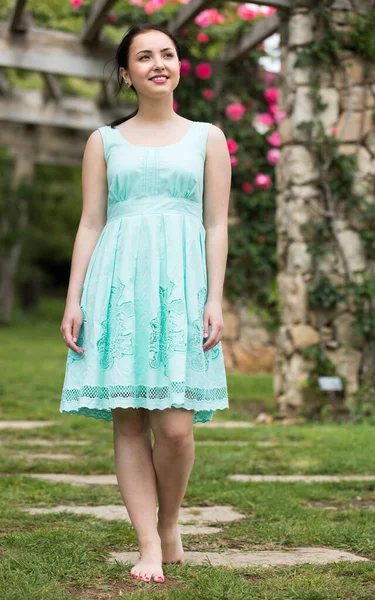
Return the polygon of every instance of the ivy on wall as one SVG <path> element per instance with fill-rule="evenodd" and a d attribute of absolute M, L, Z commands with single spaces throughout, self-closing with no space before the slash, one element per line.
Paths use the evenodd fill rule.
<path fill-rule="evenodd" d="M 310 96 L 312 101 L 314 121 L 302 122 L 299 127 L 306 132 L 308 145 L 318 170 L 318 183 L 321 194 L 319 207 L 321 218 L 304 226 L 308 249 L 312 257 L 313 278 L 308 288 L 309 308 L 318 314 L 322 310 L 334 310 L 339 303 L 345 302 L 354 315 L 353 334 L 364 340 L 359 390 L 353 396 L 354 400 L 347 405 L 354 419 L 360 419 L 375 412 L 375 204 L 367 201 L 365 197 L 355 192 L 355 179 L 358 165 L 356 155 L 346 155 L 339 151 L 340 140 L 336 137 L 336 131 L 327 134 L 319 117 L 326 107 L 319 93 L 322 71 L 327 68 L 341 69 L 343 52 L 349 50 L 365 60 L 365 80 L 374 67 L 372 63 L 375 59 L 375 40 L 374 36 L 375 14 L 348 13 L 341 28 L 334 25 L 332 10 L 319 4 L 313 12 L 320 35 L 308 46 L 298 50 L 295 67 L 312 67 Z M 359 233 L 369 269 L 351 274 L 335 225 L 335 220 L 354 213 L 360 225 Z M 320 343 L 302 350 L 302 356 L 315 362 L 306 383 L 318 396 L 320 392 L 317 382 L 318 375 L 336 375 L 335 365 L 328 359 L 323 341 L 322 327 L 318 319 Z M 320 271 L 320 259 L 332 249 L 334 243 L 344 265 L 344 283 L 340 286 L 335 285 Z M 347 79 L 347 90 L 350 94 L 350 85 Z M 326 406 L 328 412 L 332 407 Z"/>

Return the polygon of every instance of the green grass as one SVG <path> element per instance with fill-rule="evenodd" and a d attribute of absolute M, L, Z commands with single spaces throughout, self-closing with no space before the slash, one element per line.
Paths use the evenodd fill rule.
<path fill-rule="evenodd" d="M 32 431 L 2 431 L 0 450 L 0 599 L 5 600 L 64 600 L 76 598 L 95 600 L 145 599 L 192 600 L 373 600 L 375 593 L 375 511 L 375 482 L 350 482 L 315 484 L 299 483 L 241 483 L 228 480 L 227 475 L 234 473 L 274 474 L 375 474 L 375 439 L 373 426 L 366 424 L 284 426 L 278 423 L 247 429 L 211 429 L 202 427 L 194 429 L 195 440 L 234 441 L 233 445 L 213 446 L 196 446 L 196 458 L 183 506 L 219 504 L 232 505 L 246 516 L 243 520 L 222 524 L 222 531 L 213 535 L 184 535 L 184 549 L 193 551 L 250 550 L 286 550 L 300 546 L 323 546 L 350 551 L 367 558 L 370 562 L 301 565 L 292 567 L 231 569 L 206 565 L 165 565 L 166 583 L 162 585 L 138 582 L 129 577 L 130 564 L 109 563 L 106 559 L 112 551 L 137 551 L 136 537 L 131 524 L 120 521 L 102 521 L 94 517 L 69 514 L 31 515 L 21 510 L 27 507 L 51 507 L 59 505 L 88 505 L 123 504 L 117 486 L 74 486 L 22 477 L 22 473 L 45 472 L 91 474 L 114 473 L 112 423 L 58 413 L 67 350 L 62 341 L 59 329 L 63 308 L 61 300 L 43 300 L 39 315 L 25 318 L 17 312 L 14 325 L 3 328 L 0 358 L 2 366 L 0 419 L 45 419 L 57 421 L 57 425 Z M 261 405 L 269 412 L 274 412 L 271 375 L 228 375 L 231 411 L 217 412 L 214 419 L 255 417 Z M 70 461 L 49 461 L 32 458 L 32 451 L 72 453 L 75 458 Z M 34 445 L 32 450 L 22 442 L 29 437 L 55 440 L 55 448 Z M 65 446 L 58 443 L 68 439 L 89 440 L 88 446 Z M 273 441 L 273 447 L 259 446 L 257 441 Z M 16 457 L 21 450 L 29 452 L 26 458 Z M 235 441 L 247 441 L 246 446 L 236 446 Z M 337 510 L 324 510 L 323 506 L 335 506 Z"/>

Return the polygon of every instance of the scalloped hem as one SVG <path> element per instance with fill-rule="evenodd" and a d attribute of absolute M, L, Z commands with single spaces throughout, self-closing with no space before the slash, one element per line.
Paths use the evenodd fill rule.
<path fill-rule="evenodd" d="M 81 406 L 76 409 L 64 408 L 60 407 L 60 413 L 74 414 L 113 422 L 112 409 L 119 408 L 145 408 L 149 410 L 164 410 L 171 407 L 180 408 L 187 410 L 194 410 L 193 424 L 200 422 L 201 423 L 205 423 L 211 421 L 216 410 L 223 410 L 229 407 L 227 406 L 222 406 L 209 410 L 196 410 L 192 408 L 188 408 L 179 404 L 173 403 L 169 406 L 165 406 L 162 408 L 137 405 L 139 406 L 127 406 L 115 405 L 107 409 L 90 408 L 90 407 Z"/>

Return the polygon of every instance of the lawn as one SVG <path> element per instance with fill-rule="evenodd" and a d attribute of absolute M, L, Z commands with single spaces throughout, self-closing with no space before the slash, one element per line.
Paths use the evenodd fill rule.
<path fill-rule="evenodd" d="M 64 304 L 58 299 L 44 300 L 39 315 L 26 317 L 16 312 L 14 325 L 3 328 L 0 352 L 2 366 L 0 420 L 54 420 L 58 424 L 29 431 L 0 431 L 1 490 L 0 503 L 0 599 L 5 600 L 65 600 L 74 598 L 96 600 L 140 599 L 197 600 L 373 600 L 375 593 L 375 482 L 305 483 L 269 482 L 265 483 L 235 482 L 228 479 L 229 474 L 375 474 L 375 436 L 372 424 L 339 425 L 323 424 L 300 425 L 264 424 L 244 429 L 195 427 L 196 458 L 183 506 L 230 505 L 244 515 L 244 519 L 220 524 L 221 531 L 213 534 L 190 534 L 182 536 L 185 550 L 221 552 L 228 549 L 249 550 L 290 550 L 294 548 L 316 546 L 344 550 L 369 559 L 365 562 L 338 562 L 326 564 L 303 564 L 290 567 L 248 567 L 239 569 L 189 564 L 164 566 L 166 584 L 149 584 L 135 581 L 129 575 L 130 565 L 108 562 L 110 552 L 137 551 L 136 538 L 131 525 L 124 521 L 105 521 L 92 516 L 69 513 L 32 515 L 22 510 L 28 507 L 80 506 L 122 504 L 117 486 L 75 486 L 65 483 L 53 483 L 21 476 L 26 473 L 114 474 L 112 423 L 62 414 L 58 410 L 67 350 L 62 341 L 59 329 Z M 274 411 L 271 375 L 228 375 L 231 410 L 218 412 L 214 420 L 254 419 L 260 410 Z M 68 461 L 32 457 L 37 452 L 61 452 L 73 455 Z M 30 438 L 55 442 L 53 448 L 27 442 Z M 67 441 L 88 441 L 88 445 L 63 445 Z M 216 445 L 199 444 L 208 441 L 226 442 Z"/>

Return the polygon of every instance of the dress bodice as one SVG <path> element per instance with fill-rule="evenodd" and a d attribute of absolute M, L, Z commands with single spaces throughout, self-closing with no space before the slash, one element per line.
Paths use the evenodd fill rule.
<path fill-rule="evenodd" d="M 117 127 L 103 126 L 99 128 L 104 144 L 104 151 L 107 168 L 108 198 L 108 219 L 135 212 L 153 210 L 181 210 L 201 218 L 206 144 L 210 123 L 193 121 L 187 133 L 178 142 L 164 146 L 136 146 L 127 141 Z"/>

